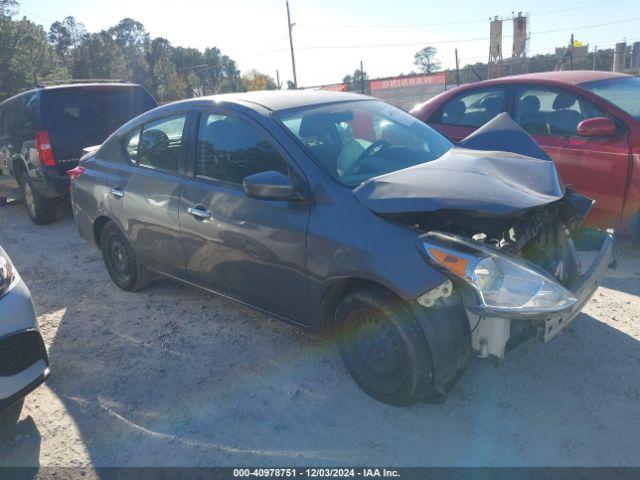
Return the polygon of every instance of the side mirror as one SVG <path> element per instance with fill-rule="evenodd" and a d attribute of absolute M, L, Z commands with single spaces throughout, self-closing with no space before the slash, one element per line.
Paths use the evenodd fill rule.
<path fill-rule="evenodd" d="M 595 117 L 593 118 L 585 119 L 578 124 L 577 131 L 578 135 L 584 137 L 590 137 L 609 136 L 615 134 L 616 127 L 614 123 L 610 118 L 602 117 Z"/>
<path fill-rule="evenodd" d="M 243 180 L 243 189 L 247 196 L 254 198 L 268 200 L 284 200 L 293 199 L 295 192 L 295 185 L 289 177 L 279 172 L 273 171 L 266 171 L 247 176 Z"/>

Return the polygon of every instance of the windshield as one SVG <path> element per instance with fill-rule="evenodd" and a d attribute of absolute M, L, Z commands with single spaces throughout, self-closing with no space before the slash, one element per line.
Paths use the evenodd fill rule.
<path fill-rule="evenodd" d="M 277 113 L 276 117 L 293 133 L 321 166 L 332 176 L 344 185 L 353 188 L 372 177 L 402 169 L 439 158 L 453 146 L 449 140 L 411 115 L 395 107 L 379 101 L 354 101 L 314 107 L 308 107 Z"/>
<path fill-rule="evenodd" d="M 635 118 L 636 120 L 640 120 L 640 78 L 636 77 L 626 77 L 586 83 L 580 86 L 603 98 Z"/>

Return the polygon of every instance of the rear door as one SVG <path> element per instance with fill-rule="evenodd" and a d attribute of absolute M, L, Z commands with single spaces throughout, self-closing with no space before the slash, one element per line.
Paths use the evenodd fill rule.
<path fill-rule="evenodd" d="M 509 87 L 504 85 L 480 88 L 464 92 L 454 97 L 442 106 L 427 122 L 432 126 L 456 142 L 460 141 L 502 112 L 507 111 L 507 102 Z"/>
<path fill-rule="evenodd" d="M 125 135 L 121 146 L 124 150 L 125 162 L 114 162 L 109 180 L 110 199 L 109 203 L 112 214 L 126 234 L 136 254 L 142 263 L 152 269 L 178 277 L 184 277 L 184 255 L 180 241 L 178 212 L 180 191 L 188 140 L 186 136 L 188 111 L 169 115 L 150 122 L 138 128 L 133 129 Z"/>
<path fill-rule="evenodd" d="M 615 134 L 607 137 L 581 137 L 577 135 L 577 126 L 583 120 L 594 117 L 608 116 L 600 107 L 584 97 L 570 90 L 540 85 L 518 85 L 515 92 L 514 119 L 533 136 L 555 162 L 563 182 L 574 186 L 577 191 L 596 200 L 596 204 L 588 219 L 590 223 L 608 227 L 617 227 L 621 217 L 629 165 L 629 150 L 628 133 L 625 127 L 620 123 Z"/>
<path fill-rule="evenodd" d="M 299 185 L 302 177 L 283 150 L 271 136 L 254 121 L 240 114 L 221 110 L 201 112 L 191 178 L 186 178 L 183 182 L 179 213 L 186 266 L 190 281 L 288 318 L 299 318 L 306 307 L 306 235 L 310 208 L 306 201 L 264 200 L 249 198 L 244 192 L 241 184 L 244 177 L 259 172 L 276 170 L 288 175 Z"/>
<path fill-rule="evenodd" d="M 60 172 L 64 173 L 75 166 L 82 153 L 82 148 L 101 144 L 115 130 L 132 118 L 156 106 L 155 102 L 143 88 L 134 86 L 100 86 L 94 86 L 45 89 L 42 94 L 43 129 L 49 132 L 53 152 Z"/>

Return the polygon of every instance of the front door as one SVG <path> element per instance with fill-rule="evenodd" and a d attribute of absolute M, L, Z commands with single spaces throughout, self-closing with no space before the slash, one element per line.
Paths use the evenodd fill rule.
<path fill-rule="evenodd" d="M 307 286 L 306 275 L 306 237 L 309 214 L 307 201 L 265 200 L 250 198 L 243 192 L 242 181 L 245 176 L 264 171 L 279 171 L 288 175 L 300 186 L 300 176 L 286 159 L 286 154 L 265 131 L 251 120 L 237 113 L 221 112 L 204 112 L 200 115 L 192 178 L 183 180 L 180 203 L 179 216 L 188 277 L 192 282 L 294 320 L 301 317 L 306 307 Z"/>
<path fill-rule="evenodd" d="M 514 118 L 521 126 L 531 134 L 555 162 L 563 183 L 574 186 L 578 192 L 594 199 L 596 203 L 589 217 L 589 223 L 605 227 L 617 227 L 621 217 L 629 165 L 629 144 L 626 129 L 620 126 L 614 135 L 605 137 L 581 137 L 577 135 L 578 123 L 587 118 L 607 116 L 599 107 L 589 100 L 571 91 L 543 86 L 524 85 L 516 88 Z"/>
<path fill-rule="evenodd" d="M 185 129 L 187 114 L 183 113 L 156 120 L 134 129 L 125 136 L 124 143 L 125 161 L 113 164 L 113 169 L 109 179 L 109 207 L 114 217 L 126 233 L 131 245 L 141 262 L 150 268 L 181 278 L 185 277 L 184 256 L 180 241 L 178 209 L 181 184 L 181 171 L 184 167 L 186 147 Z"/>

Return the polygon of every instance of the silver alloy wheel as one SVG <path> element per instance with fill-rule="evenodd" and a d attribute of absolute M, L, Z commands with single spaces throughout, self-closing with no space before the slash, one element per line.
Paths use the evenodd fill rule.
<path fill-rule="evenodd" d="M 36 215 L 36 209 L 34 195 L 29 183 L 25 182 L 24 185 L 24 191 L 25 201 L 26 201 L 29 212 L 34 216 Z"/>

